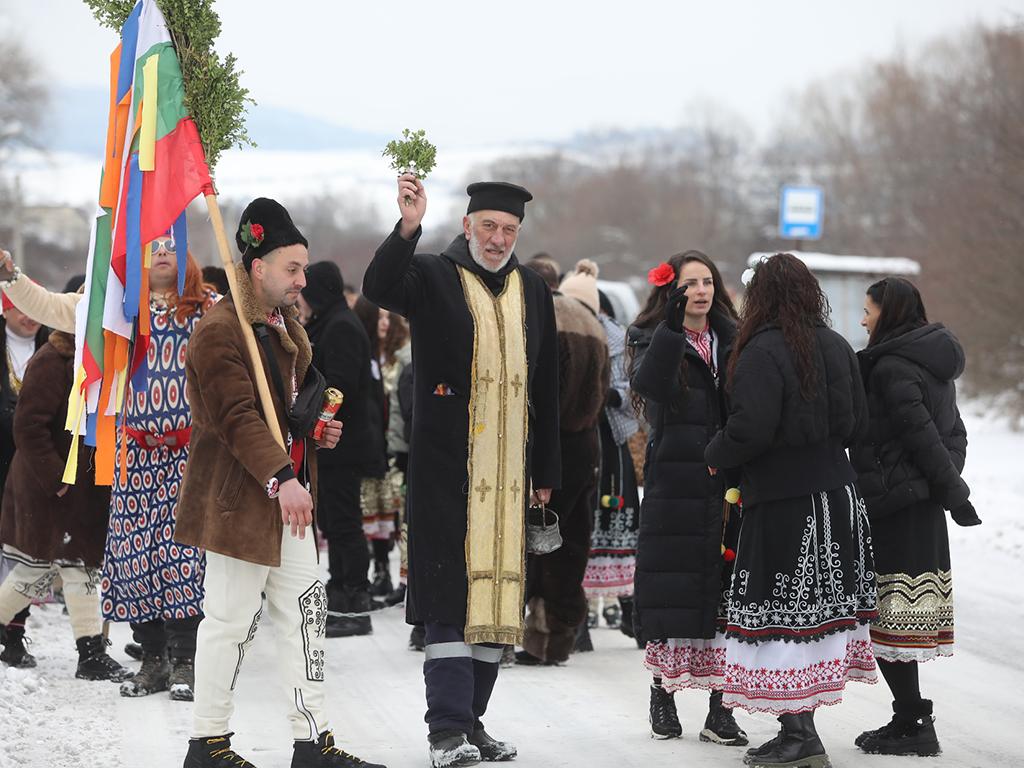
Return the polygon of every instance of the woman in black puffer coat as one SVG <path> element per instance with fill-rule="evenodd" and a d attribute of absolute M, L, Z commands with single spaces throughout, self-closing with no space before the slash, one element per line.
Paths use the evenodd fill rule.
<path fill-rule="evenodd" d="M 921 698 L 918 677 L 918 662 L 953 654 L 953 609 L 949 546 L 944 509 L 952 510 L 954 520 L 961 525 L 980 524 L 960 475 L 966 458 L 967 435 L 957 407 L 954 381 L 964 370 L 964 351 L 955 336 L 940 324 L 929 324 L 919 291 L 907 280 L 889 277 L 868 287 L 862 324 L 869 331 L 869 346 L 858 354 L 868 397 L 870 420 L 869 435 L 850 452 L 870 516 L 878 585 L 879 615 L 870 628 L 874 652 L 894 699 L 894 716 L 888 726 L 862 734 L 855 742 L 868 753 L 938 755 L 939 747 L 932 722 L 932 702 Z"/>
<path fill-rule="evenodd" d="M 829 306 L 819 284 L 803 262 L 789 254 L 776 254 L 757 265 L 747 287 L 742 316 L 727 371 L 728 418 L 705 451 L 706 463 L 719 471 L 740 469 L 743 513 L 728 607 L 724 704 L 780 716 L 780 735 L 748 754 L 748 765 L 824 768 L 829 762 L 813 721 L 815 708 L 840 702 L 848 680 L 875 682 L 877 669 L 871 651 L 868 623 L 876 614 L 876 593 L 867 514 L 856 487 L 856 475 L 844 450 L 860 439 L 867 425 L 867 406 L 857 360 L 848 342 L 827 326 Z"/>
<path fill-rule="evenodd" d="M 744 746 L 748 739 L 721 702 L 725 654 L 723 592 L 732 570 L 723 559 L 724 476 L 711 476 L 704 460 L 704 448 L 724 422 L 725 410 L 719 384 L 735 333 L 736 314 L 716 266 L 701 252 L 691 251 L 676 255 L 650 273 L 654 285 L 643 311 L 629 331 L 631 382 L 638 409 L 650 425 L 637 554 L 634 606 L 641 639 L 647 640 L 645 663 L 654 676 L 651 692 L 650 721 L 655 738 L 679 737 L 682 730 L 674 707 L 673 692 L 685 688 L 701 688 L 711 691 L 710 708 L 700 739 L 726 745 Z M 731 554 L 737 526 L 734 519 L 727 545 Z"/>

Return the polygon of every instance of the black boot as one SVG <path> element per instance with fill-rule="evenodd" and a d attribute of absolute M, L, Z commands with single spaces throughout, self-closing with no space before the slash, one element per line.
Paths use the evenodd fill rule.
<path fill-rule="evenodd" d="M 517 755 L 517 748 L 512 743 L 495 740 L 485 730 L 482 724 L 478 726 L 468 737 L 469 743 L 479 749 L 482 760 L 490 762 L 501 762 L 515 759 Z"/>
<path fill-rule="evenodd" d="M 392 606 L 405 603 L 407 588 L 405 584 L 401 583 L 385 597 L 384 602 L 386 606 Z"/>
<path fill-rule="evenodd" d="M 229 733 L 223 736 L 190 739 L 188 751 L 184 761 L 183 768 L 256 768 L 253 764 L 244 759 L 231 749 L 230 738 L 234 733 Z"/>
<path fill-rule="evenodd" d="M 649 720 L 651 725 L 652 738 L 659 739 L 679 738 L 682 734 L 682 728 L 679 722 L 673 694 L 664 690 L 661 686 L 652 684 L 651 688 Z"/>
<path fill-rule="evenodd" d="M 933 705 L 931 700 L 921 700 L 912 704 L 893 702 L 894 715 L 890 723 L 874 731 L 869 731 L 860 735 L 855 742 L 864 752 L 874 754 L 932 756 L 939 755 L 941 750 L 934 728 Z"/>
<path fill-rule="evenodd" d="M 4 647 L 0 655 L 0 662 L 8 666 L 19 668 L 31 668 L 37 666 L 37 659 L 26 650 L 26 643 L 32 643 L 25 635 L 24 626 L 0 625 L 0 642 Z"/>
<path fill-rule="evenodd" d="M 814 726 L 813 712 L 784 715 L 779 718 L 782 726 L 779 736 L 746 757 L 743 762 L 754 768 L 827 768 L 830 763 Z"/>
<path fill-rule="evenodd" d="M 738 725 L 734 717 L 732 709 L 727 708 L 722 705 L 722 699 L 723 695 L 721 691 L 713 691 L 710 696 L 709 711 L 702 731 L 699 737 L 701 741 L 711 742 L 727 746 L 746 746 L 749 742 L 746 734 Z"/>
<path fill-rule="evenodd" d="M 390 594 L 393 588 L 388 562 L 379 560 L 375 562 L 375 575 L 369 589 L 369 594 L 373 597 L 383 598 Z"/>
<path fill-rule="evenodd" d="M 294 741 L 293 754 L 290 768 L 387 768 L 381 764 L 369 763 L 338 748 L 335 744 L 333 732 L 329 731 L 323 731 L 316 742 L 300 741 Z"/>
<path fill-rule="evenodd" d="M 616 604 L 612 604 L 604 607 L 602 614 L 608 627 L 613 629 L 621 627 L 621 621 L 622 613 L 620 607 Z"/>
<path fill-rule="evenodd" d="M 593 652 L 594 648 L 591 636 L 586 621 L 583 621 L 577 630 L 573 651 L 578 653 L 583 652 Z"/>
<path fill-rule="evenodd" d="M 326 637 L 331 638 L 354 636 L 360 636 L 372 634 L 372 626 L 369 614 L 371 601 L 369 593 L 363 590 L 353 590 L 346 588 L 344 593 L 346 609 L 336 616 L 328 616 L 326 627 Z"/>
<path fill-rule="evenodd" d="M 461 768 L 478 764 L 482 758 L 480 749 L 469 742 L 466 734 L 459 731 L 442 731 L 429 735 L 429 757 L 432 768 Z"/>
<path fill-rule="evenodd" d="M 137 643 L 127 643 L 124 647 L 124 653 L 134 660 L 139 661 L 143 660 L 144 652 L 142 646 Z"/>
<path fill-rule="evenodd" d="M 409 650 L 418 651 L 424 651 L 425 647 L 425 626 L 422 624 L 417 624 L 412 627 L 409 640 Z"/>
<path fill-rule="evenodd" d="M 147 653 L 143 658 L 142 665 L 138 673 L 132 678 L 121 684 L 120 695 L 126 697 L 141 697 L 168 690 L 170 670 L 166 656 Z"/>
<path fill-rule="evenodd" d="M 124 681 L 132 677 L 133 673 L 123 667 L 108 655 L 106 648 L 109 642 L 101 635 L 78 638 L 76 642 L 79 658 L 75 677 L 79 679 L 92 680 L 108 680 L 116 682 Z"/>
<path fill-rule="evenodd" d="M 632 597 L 620 597 L 619 601 L 621 612 L 620 624 L 619 628 L 622 633 L 628 637 L 635 639 L 635 634 L 633 626 L 633 619 L 632 615 L 633 609 L 633 601 Z"/>
<path fill-rule="evenodd" d="M 194 661 L 192 657 L 171 657 L 168 680 L 169 698 L 176 701 L 194 701 Z"/>

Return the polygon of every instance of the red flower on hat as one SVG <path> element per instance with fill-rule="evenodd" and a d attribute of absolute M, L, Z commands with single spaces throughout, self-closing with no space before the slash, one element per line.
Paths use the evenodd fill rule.
<path fill-rule="evenodd" d="M 250 233 L 253 240 L 257 246 L 264 240 L 264 230 L 261 224 L 253 223 L 250 226 Z"/>
<path fill-rule="evenodd" d="M 648 272 L 648 282 L 658 287 L 661 287 L 674 281 L 676 277 L 674 268 L 669 263 L 662 263 Z"/>

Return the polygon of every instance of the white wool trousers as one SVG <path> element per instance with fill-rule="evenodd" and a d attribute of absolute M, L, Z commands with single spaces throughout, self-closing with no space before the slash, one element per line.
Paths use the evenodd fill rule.
<path fill-rule="evenodd" d="M 99 635 L 101 631 L 99 587 L 99 571 L 74 562 L 37 560 L 8 545 L 3 546 L 3 556 L 10 570 L 0 587 L 0 624 L 7 624 L 34 600 L 42 600 L 48 597 L 52 588 L 59 587 L 63 582 L 63 593 L 73 633 L 75 639 Z"/>
<path fill-rule="evenodd" d="M 199 626 L 195 662 L 195 678 L 192 738 L 220 736 L 230 733 L 229 721 L 234 710 L 233 697 L 245 654 L 253 639 L 265 607 L 275 631 L 277 648 L 274 658 L 285 689 L 288 718 L 296 741 L 313 741 L 329 727 L 324 706 L 324 636 L 327 606 L 326 591 L 318 576 L 316 543 L 310 528 L 304 541 L 292 536 L 286 526 L 281 543 L 281 563 L 279 567 L 262 566 L 208 551 L 206 555 L 204 618 Z"/>

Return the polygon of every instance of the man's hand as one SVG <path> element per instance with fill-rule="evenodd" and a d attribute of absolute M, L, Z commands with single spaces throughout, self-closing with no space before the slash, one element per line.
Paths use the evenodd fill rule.
<path fill-rule="evenodd" d="M 283 523 L 291 527 L 291 536 L 297 536 L 301 541 L 305 536 L 305 528 L 312 523 L 313 500 L 310 494 L 299 482 L 296 478 L 291 478 L 280 486 L 278 497 L 280 504 Z"/>
<path fill-rule="evenodd" d="M 15 263 L 12 254 L 6 250 L 0 249 L 0 280 L 10 280 L 13 276 L 15 267 Z"/>
<path fill-rule="evenodd" d="M 316 441 L 316 445 L 320 448 L 333 449 L 338 443 L 342 433 L 342 422 L 333 420 L 326 424 L 320 439 Z"/>
<path fill-rule="evenodd" d="M 398 233 L 406 240 L 411 239 L 415 234 L 425 214 L 427 198 L 423 184 L 416 176 L 408 172 L 398 178 L 398 203 L 402 219 Z"/>
<path fill-rule="evenodd" d="M 552 489 L 535 489 L 531 496 L 531 504 L 535 505 L 548 504 L 550 501 Z"/>

